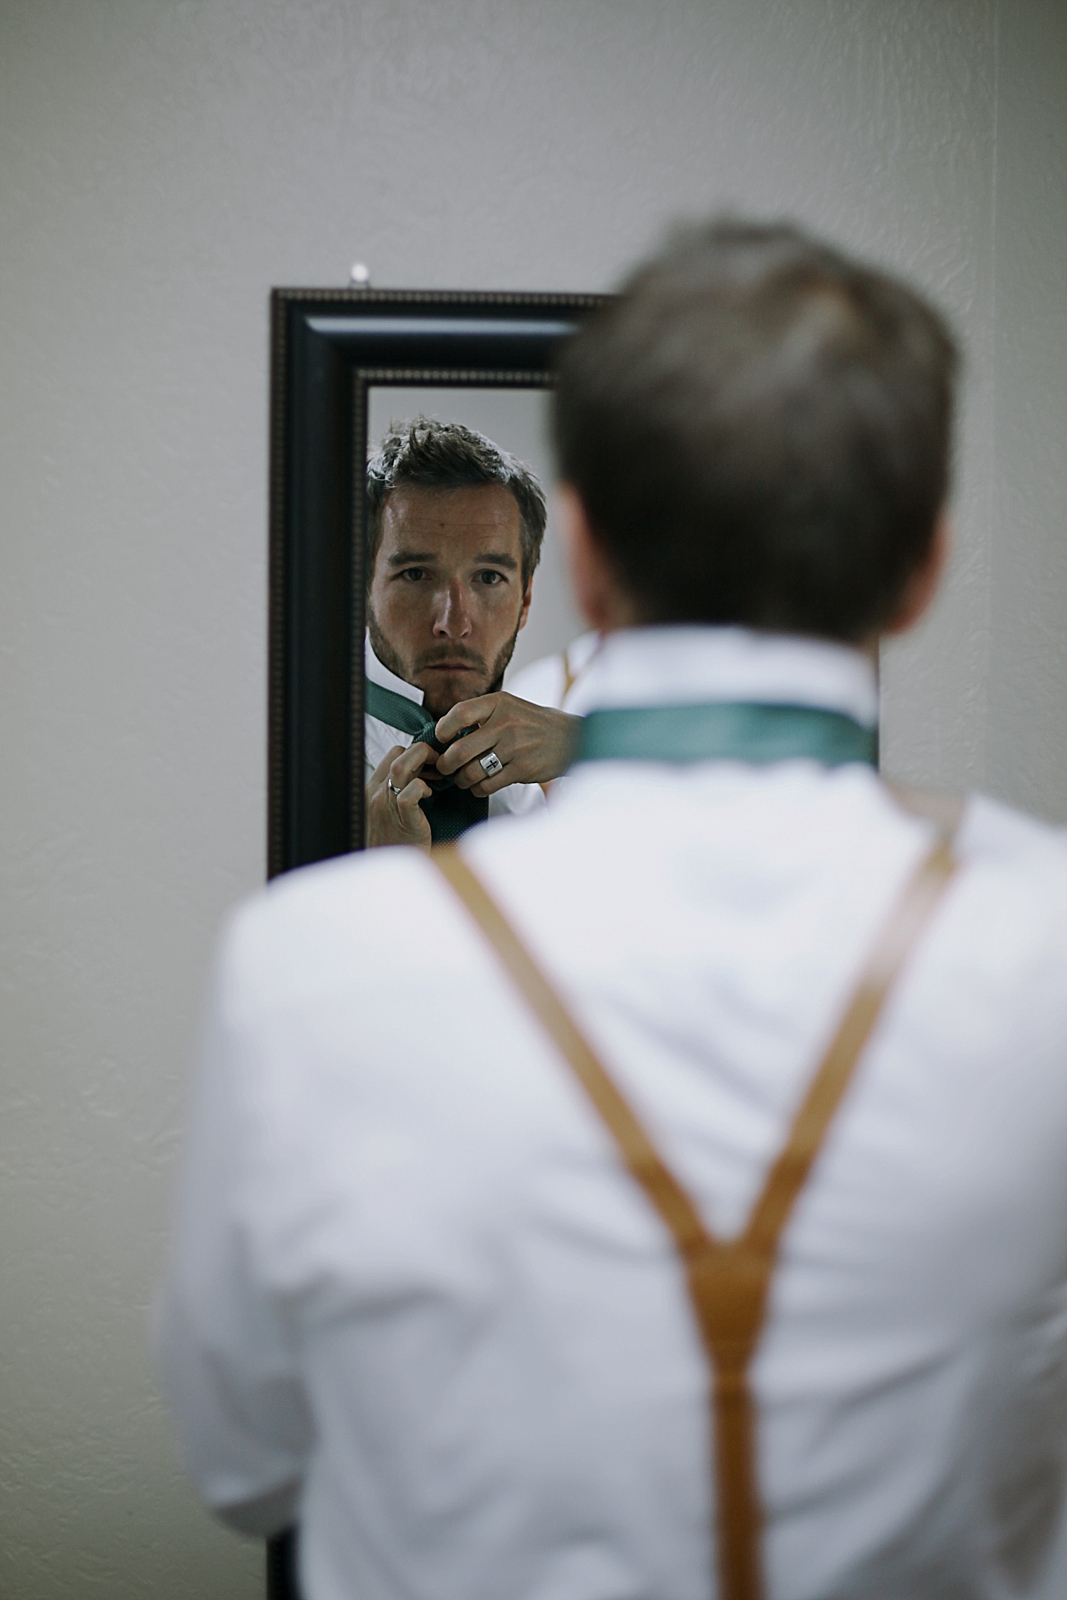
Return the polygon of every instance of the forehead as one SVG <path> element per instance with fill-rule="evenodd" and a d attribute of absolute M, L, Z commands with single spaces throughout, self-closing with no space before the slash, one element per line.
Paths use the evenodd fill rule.
<path fill-rule="evenodd" d="M 520 548 L 521 517 L 518 505 L 510 491 L 503 484 L 484 484 L 454 488 L 402 485 L 390 491 L 384 502 L 382 514 L 382 551 L 415 546 L 420 550 L 468 547 L 472 555 L 492 549 L 518 555 Z"/>

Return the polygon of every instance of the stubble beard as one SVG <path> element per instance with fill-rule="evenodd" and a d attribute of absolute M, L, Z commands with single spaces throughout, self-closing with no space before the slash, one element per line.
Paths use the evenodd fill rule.
<path fill-rule="evenodd" d="M 380 628 L 372 606 L 368 599 L 367 612 L 367 624 L 371 645 L 380 663 L 398 677 L 418 688 L 423 687 L 415 682 L 413 675 L 420 671 L 419 659 L 410 667 L 391 646 Z M 462 695 L 463 700 L 500 690 L 504 673 L 512 657 L 520 629 L 518 619 L 512 634 L 495 659 L 488 683 L 471 693 Z M 424 707 L 437 721 L 447 713 L 458 700 L 452 699 L 439 703 L 430 698 L 430 692 L 424 691 Z M 449 647 L 448 655 L 468 660 L 479 665 L 483 663 L 482 657 L 461 647 Z M 429 661 L 423 660 L 422 665 L 433 665 L 433 653 L 429 651 Z"/>

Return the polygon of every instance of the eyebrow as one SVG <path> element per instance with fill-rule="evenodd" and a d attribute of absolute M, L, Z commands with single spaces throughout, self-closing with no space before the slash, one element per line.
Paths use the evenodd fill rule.
<path fill-rule="evenodd" d="M 388 558 L 388 565 L 394 568 L 413 563 L 428 564 L 436 559 L 437 552 L 431 551 L 418 551 L 400 550 Z"/>
<path fill-rule="evenodd" d="M 485 552 L 477 555 L 474 559 L 476 564 L 488 564 L 500 566 L 513 570 L 518 570 L 518 562 L 510 554 L 498 552 Z"/>
<path fill-rule="evenodd" d="M 438 551 L 415 551 L 401 550 L 388 557 L 387 565 L 393 569 L 412 564 L 431 564 L 437 561 L 439 555 Z M 496 565 L 514 571 L 518 570 L 519 562 L 508 553 L 494 552 L 481 552 L 473 558 L 474 564 Z"/>

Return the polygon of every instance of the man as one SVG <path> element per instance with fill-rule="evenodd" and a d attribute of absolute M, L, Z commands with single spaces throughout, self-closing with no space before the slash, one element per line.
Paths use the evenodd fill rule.
<path fill-rule="evenodd" d="M 875 773 L 874 642 L 917 621 L 931 599 L 945 554 L 954 350 L 939 317 L 908 289 L 786 228 L 719 224 L 682 236 L 576 336 L 562 358 L 556 414 L 562 520 L 579 606 L 603 642 L 579 683 L 584 719 L 577 763 L 537 816 L 470 832 L 457 851 L 388 851 L 292 874 L 240 911 L 225 942 L 161 1332 L 164 1367 L 188 1462 L 208 1502 L 235 1524 L 267 1532 L 298 1514 L 306 1600 L 413 1596 L 836 1600 L 986 1600 L 1063 1594 L 1046 1568 L 1062 1503 L 1067 1431 L 1067 851 L 1056 832 L 983 799 L 922 805 L 955 826 L 954 838 L 901 802 Z"/>
<path fill-rule="evenodd" d="M 394 425 L 368 467 L 368 637 L 365 656 L 366 686 L 367 844 L 411 843 L 428 849 L 432 841 L 453 838 L 489 815 L 526 812 L 544 802 L 541 785 L 562 773 L 570 760 L 575 720 L 502 692 L 501 681 L 527 616 L 546 520 L 545 496 L 531 471 L 473 429 L 420 416 L 404 427 Z"/>

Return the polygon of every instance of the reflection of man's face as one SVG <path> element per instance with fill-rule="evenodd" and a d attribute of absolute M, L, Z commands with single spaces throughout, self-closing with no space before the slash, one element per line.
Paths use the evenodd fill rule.
<path fill-rule="evenodd" d="M 519 505 L 504 485 L 486 484 L 452 489 L 406 485 L 390 490 L 382 509 L 382 533 L 369 593 L 368 620 L 372 646 L 382 663 L 406 681 L 423 690 L 426 708 L 438 718 L 454 705 L 498 686 L 530 607 L 530 587 L 522 582 Z"/>

